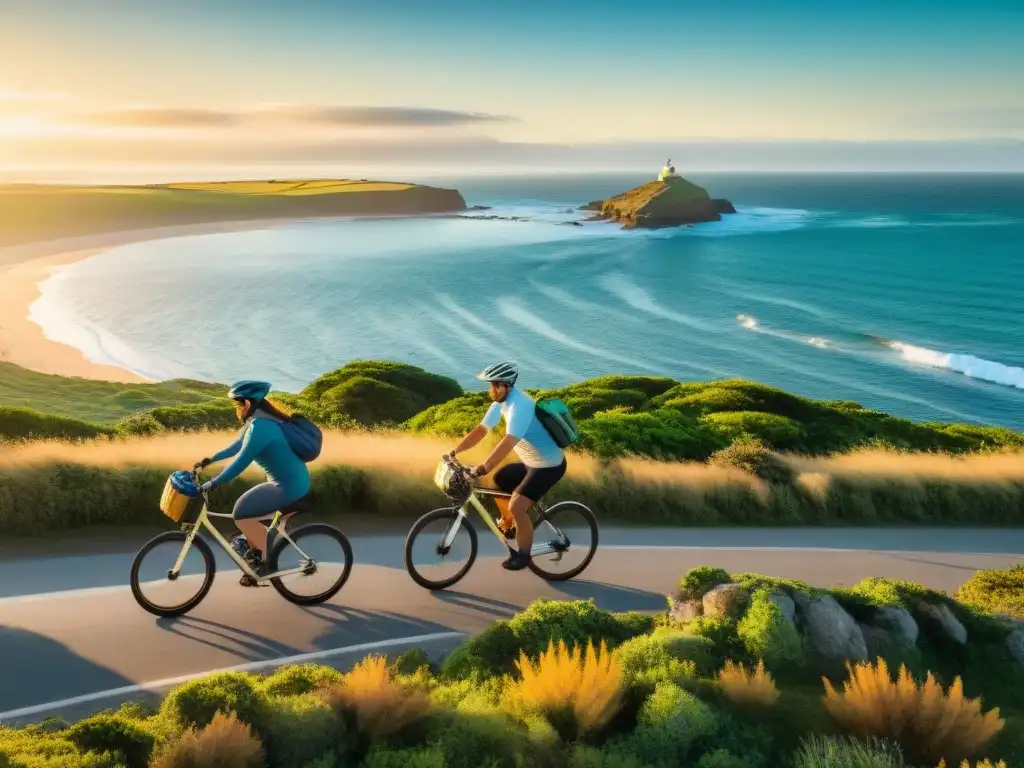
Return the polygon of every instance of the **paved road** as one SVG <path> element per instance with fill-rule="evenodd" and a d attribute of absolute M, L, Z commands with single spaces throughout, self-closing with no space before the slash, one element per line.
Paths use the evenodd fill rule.
<path fill-rule="evenodd" d="M 572 599 L 593 597 L 598 605 L 613 610 L 660 611 L 677 578 L 688 568 L 701 564 L 794 578 L 824 586 L 850 584 L 872 575 L 910 579 L 950 592 L 980 568 L 1007 567 L 1024 559 L 1024 530 L 905 529 L 887 530 L 692 530 L 612 529 L 602 529 L 602 546 L 589 569 L 574 582 L 548 584 L 527 571 L 510 574 L 499 568 L 500 551 L 495 541 L 481 538 L 481 555 L 467 579 L 447 592 L 431 593 L 414 585 L 402 566 L 402 536 L 354 538 L 355 565 L 347 587 L 326 605 L 304 609 L 283 601 L 272 589 L 242 589 L 224 561 L 209 597 L 191 615 L 175 620 L 159 619 L 139 609 L 126 585 L 133 552 L 44 559 L 8 558 L 0 564 L 0 721 L 16 710 L 109 690 L 223 668 L 305 654 L 330 654 L 336 649 L 413 637 L 435 636 L 434 645 L 455 633 L 477 633 L 493 620 L 510 616 L 537 598 Z"/>

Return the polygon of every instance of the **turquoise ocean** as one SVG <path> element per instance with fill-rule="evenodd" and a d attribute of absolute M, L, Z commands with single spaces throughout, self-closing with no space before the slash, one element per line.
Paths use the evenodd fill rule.
<path fill-rule="evenodd" d="M 460 189 L 469 204 L 492 207 L 466 215 L 516 217 L 514 221 L 451 217 L 297 222 L 245 232 L 175 238 L 115 248 L 60 271 L 46 282 L 30 314 L 49 337 L 76 346 L 93 361 L 116 364 L 152 379 L 187 377 L 225 382 L 252 377 L 270 380 L 279 389 L 296 391 L 316 376 L 354 359 L 388 359 L 412 363 L 475 387 L 474 373 L 488 363 L 507 358 L 519 362 L 526 387 L 551 387 L 605 374 L 650 374 L 692 381 L 741 376 L 815 398 L 850 400 L 914 419 L 1024 426 L 1024 175 L 779 175 L 697 174 L 687 177 L 735 203 L 738 213 L 720 222 L 652 232 L 626 232 L 611 224 L 585 221 L 579 206 L 649 180 L 644 175 L 597 175 L 410 179 Z"/>

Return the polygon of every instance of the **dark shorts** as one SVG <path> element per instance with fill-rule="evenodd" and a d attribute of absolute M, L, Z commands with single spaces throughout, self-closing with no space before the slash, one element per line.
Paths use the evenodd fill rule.
<path fill-rule="evenodd" d="M 567 463 L 564 458 L 560 465 L 546 468 L 531 468 L 522 463 L 515 463 L 504 466 L 495 474 L 495 485 L 505 493 L 517 493 L 534 502 L 538 501 L 556 485 L 566 473 Z"/>
<path fill-rule="evenodd" d="M 257 519 L 270 516 L 287 506 L 305 497 L 306 494 L 298 494 L 286 491 L 283 487 L 275 483 L 267 482 L 250 489 L 241 495 L 234 505 L 233 516 L 234 520 L 245 519 Z"/>

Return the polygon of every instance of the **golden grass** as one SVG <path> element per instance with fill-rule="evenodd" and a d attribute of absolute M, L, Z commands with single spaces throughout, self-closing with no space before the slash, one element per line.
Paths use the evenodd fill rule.
<path fill-rule="evenodd" d="M 963 760 L 959 767 L 960 768 L 1009 768 L 1006 762 L 1001 760 L 997 763 L 993 763 L 989 760 L 985 759 L 973 765 L 967 760 Z M 941 760 L 937 768 L 947 768 L 946 760 Z"/>
<path fill-rule="evenodd" d="M 207 726 L 200 730 L 190 729 L 162 750 L 151 762 L 151 768 L 262 768 L 265 764 L 262 746 L 259 739 L 233 712 L 228 715 L 218 712 Z"/>
<path fill-rule="evenodd" d="M 617 656 L 608 652 L 603 640 L 598 651 L 589 639 L 584 653 L 577 645 L 570 651 L 562 640 L 556 647 L 552 641 L 534 664 L 522 650 L 516 664 L 521 676 L 510 691 L 513 696 L 528 706 L 547 714 L 571 709 L 579 732 L 589 732 L 607 725 L 621 707 L 623 678 L 621 665 Z"/>
<path fill-rule="evenodd" d="M 393 678 L 388 669 L 385 656 L 368 656 L 344 676 L 342 681 L 326 689 L 323 693 L 324 700 L 337 712 L 345 712 L 352 716 L 361 735 L 372 742 L 398 733 L 407 727 L 420 721 L 430 713 L 432 706 L 430 700 L 422 690 L 404 685 Z"/>
<path fill-rule="evenodd" d="M 758 706 L 767 707 L 776 704 L 780 694 L 771 675 L 765 668 L 763 660 L 759 660 L 756 668 L 752 671 L 746 669 L 743 664 L 738 664 L 729 659 L 719 674 L 718 679 L 724 696 L 732 703 L 743 706 Z"/>
<path fill-rule="evenodd" d="M 976 483 L 988 482 L 1001 483 L 1024 481 L 1024 453 L 1011 451 L 959 456 L 936 453 L 898 453 L 874 450 L 862 450 L 828 458 L 812 458 L 783 455 L 782 459 L 799 474 L 820 474 L 850 480 L 871 480 L 930 481 L 939 480 Z"/>
<path fill-rule="evenodd" d="M 826 494 L 831 479 L 874 481 L 892 480 L 909 483 L 939 480 L 966 484 L 993 483 L 1004 484 L 1024 482 L 1024 453 L 1002 453 L 963 457 L 875 452 L 864 451 L 822 459 L 783 457 L 798 473 L 798 482 L 819 494 Z M 77 444 L 54 441 L 34 441 L 0 448 L 0 468 L 38 465 L 57 461 L 97 467 L 120 468 L 127 466 L 184 467 L 223 448 L 234 439 L 235 432 L 221 432 L 175 433 L 113 441 L 103 439 Z M 393 431 L 327 431 L 324 435 L 324 448 L 314 467 L 341 464 L 362 468 L 386 470 L 407 476 L 431 476 L 441 455 L 452 449 L 457 440 Z M 725 487 L 746 488 L 764 499 L 769 491 L 765 482 L 739 469 L 696 462 L 665 462 L 627 457 L 614 463 L 618 471 L 637 484 L 703 492 Z M 607 471 L 609 465 L 590 455 L 573 453 L 567 476 L 584 481 L 597 483 Z M 459 457 L 467 463 L 485 458 L 491 446 L 486 443 Z M 513 453 L 506 461 L 516 460 Z"/>
<path fill-rule="evenodd" d="M 829 681 L 823 678 L 826 690 L 825 706 L 838 723 L 849 732 L 862 736 L 886 738 L 899 742 L 908 754 L 931 761 L 968 758 L 980 751 L 1005 725 L 997 707 L 982 715 L 980 700 L 964 698 L 961 678 L 957 677 L 946 693 L 929 671 L 924 684 L 919 686 L 905 667 L 901 666 L 897 681 L 892 680 L 884 659 L 879 658 L 876 667 L 867 662 L 848 667 L 850 674 L 841 693 L 836 692 Z"/>
<path fill-rule="evenodd" d="M 398 182 L 383 182 L 339 179 L 326 179 L 322 180 L 286 180 L 177 183 L 165 185 L 159 188 L 220 193 L 239 195 L 272 195 L 301 196 L 356 192 L 398 191 L 410 188 L 414 185 Z"/>

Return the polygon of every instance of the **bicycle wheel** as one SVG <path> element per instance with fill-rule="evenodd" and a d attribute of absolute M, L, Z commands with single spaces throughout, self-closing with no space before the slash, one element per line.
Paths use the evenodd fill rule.
<path fill-rule="evenodd" d="M 410 576 L 421 587 L 431 590 L 445 589 L 460 581 L 468 572 L 475 561 L 478 550 L 477 534 L 469 519 L 462 516 L 457 508 L 442 508 L 426 513 L 415 522 L 407 536 L 405 548 L 405 563 Z M 466 562 L 451 575 L 443 576 L 448 558 L 468 549 Z M 414 550 L 418 544 L 433 563 L 422 568 L 414 564 Z M 454 565 L 454 557 L 450 564 Z"/>
<path fill-rule="evenodd" d="M 268 573 L 302 568 L 301 572 L 269 579 L 278 593 L 287 600 L 298 605 L 313 605 L 322 603 L 334 596 L 345 584 L 351 572 L 353 557 L 351 546 L 346 536 L 335 527 L 322 523 L 314 523 L 297 528 L 287 533 L 294 544 L 282 536 L 276 542 L 268 562 Z M 305 593 L 307 587 L 314 591 Z"/>
<path fill-rule="evenodd" d="M 565 501 L 554 504 L 539 515 L 534 525 L 534 546 L 548 544 L 554 551 L 532 557 L 528 567 L 537 575 L 549 581 L 561 581 L 570 579 L 581 573 L 592 561 L 598 547 L 598 524 L 595 514 L 584 505 L 574 501 Z"/>
<path fill-rule="evenodd" d="M 181 616 L 196 607 L 206 596 L 212 585 L 216 568 L 213 553 L 207 543 L 197 535 L 193 540 L 178 575 L 172 575 L 171 570 L 178 559 L 188 536 L 184 531 L 169 531 L 156 536 L 143 546 L 135 557 L 131 567 L 130 578 L 131 591 L 138 604 L 149 612 L 161 617 Z M 168 595 L 167 599 L 159 598 L 164 592 Z M 199 557 L 190 559 L 197 552 Z"/>

